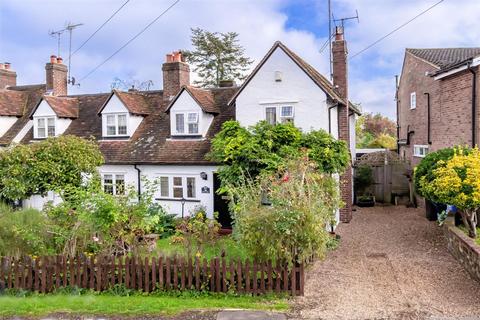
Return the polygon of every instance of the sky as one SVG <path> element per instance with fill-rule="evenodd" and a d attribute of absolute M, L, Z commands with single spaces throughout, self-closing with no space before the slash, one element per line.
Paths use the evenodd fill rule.
<path fill-rule="evenodd" d="M 328 50 L 319 51 L 328 37 L 328 17 L 327 0 L 182 0 L 176 5 L 134 41 L 88 77 L 80 81 L 80 86 L 70 87 L 69 94 L 84 93 L 109 92 L 115 78 L 139 82 L 152 80 L 154 89 L 162 88 L 162 76 L 161 67 L 167 53 L 180 49 L 191 49 L 190 38 L 190 28 L 198 27 L 211 31 L 224 32 L 235 31 L 248 56 L 258 63 L 277 39 L 281 41 L 325 75 L 329 75 L 329 59 Z M 350 56 L 349 63 L 349 88 L 350 100 L 360 104 L 365 112 L 378 112 L 395 120 L 395 76 L 401 72 L 405 48 L 466 47 L 480 46 L 480 0 L 445 0 L 436 7 L 360 55 L 352 56 L 440 0 L 331 0 L 334 18 L 354 16 L 358 10 L 359 21 L 350 20 L 345 23 L 345 36 Z M 0 61 L 9 61 L 17 74 L 17 84 L 45 83 L 45 65 L 51 54 L 57 54 L 57 41 L 48 32 L 63 29 L 68 22 L 84 24 L 73 31 L 72 46 L 73 51 L 119 8 L 127 0 L 0 0 Z M 124 44 L 151 21 L 174 2 L 174 0 L 131 0 L 88 43 L 72 56 L 71 74 L 77 79 L 81 79 Z M 61 38 L 60 54 L 66 60 L 68 53 L 68 36 L 65 32 Z"/>

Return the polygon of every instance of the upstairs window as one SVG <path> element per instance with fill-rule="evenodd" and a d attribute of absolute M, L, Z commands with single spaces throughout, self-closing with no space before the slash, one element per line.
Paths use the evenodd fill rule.
<path fill-rule="evenodd" d="M 265 119 L 269 124 L 274 125 L 280 122 L 281 123 L 293 122 L 294 118 L 294 107 L 292 106 L 282 106 L 278 107 L 266 107 L 265 112 Z M 279 119 L 279 121 L 276 120 Z"/>
<path fill-rule="evenodd" d="M 36 118 L 35 122 L 36 128 L 36 138 L 43 138 L 52 137 L 56 135 L 55 117 L 38 117 L 40 118 Z"/>
<path fill-rule="evenodd" d="M 410 95 L 410 109 L 415 109 L 416 107 L 416 92 L 412 92 Z"/>
<path fill-rule="evenodd" d="M 106 136 L 126 136 L 127 134 L 127 114 L 110 114 L 106 115 Z"/>
<path fill-rule="evenodd" d="M 107 193 L 114 195 L 124 195 L 125 193 L 125 175 L 123 174 L 104 174 L 102 179 L 104 192 Z"/>
<path fill-rule="evenodd" d="M 293 122 L 293 107 L 291 106 L 282 106 L 281 109 L 281 116 L 280 114 L 281 121 L 282 123 Z"/>
<path fill-rule="evenodd" d="M 195 135 L 199 133 L 199 114 L 196 112 L 189 112 L 185 113 L 175 113 L 175 134 Z"/>

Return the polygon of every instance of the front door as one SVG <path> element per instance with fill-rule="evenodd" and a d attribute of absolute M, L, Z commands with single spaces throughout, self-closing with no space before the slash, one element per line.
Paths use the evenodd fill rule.
<path fill-rule="evenodd" d="M 222 226 L 222 228 L 231 228 L 232 224 L 232 219 L 229 210 L 229 203 L 228 196 L 224 195 L 219 195 L 217 192 L 221 185 L 221 182 L 217 174 L 214 174 L 214 212 L 218 212 L 218 216 L 217 220 Z"/>

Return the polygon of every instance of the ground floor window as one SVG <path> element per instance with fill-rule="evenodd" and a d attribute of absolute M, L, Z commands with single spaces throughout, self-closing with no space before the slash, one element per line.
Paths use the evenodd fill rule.
<path fill-rule="evenodd" d="M 171 197 L 176 199 L 180 199 L 184 198 L 189 199 L 196 199 L 196 177 L 174 176 L 162 176 L 159 178 L 160 190 L 160 196 L 163 198 L 167 198 Z"/>
<path fill-rule="evenodd" d="M 107 173 L 109 174 L 103 174 L 103 180 L 102 178 L 104 192 L 115 195 L 124 195 L 125 193 L 125 175 L 123 174 L 113 174 Z"/>
<path fill-rule="evenodd" d="M 426 145 L 414 145 L 414 156 L 417 157 L 425 157 L 428 153 L 428 146 Z"/>

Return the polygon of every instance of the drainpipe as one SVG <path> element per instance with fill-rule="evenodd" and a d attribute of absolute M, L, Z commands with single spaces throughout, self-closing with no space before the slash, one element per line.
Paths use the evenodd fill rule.
<path fill-rule="evenodd" d="M 467 66 L 469 71 L 472 73 L 472 102 L 472 147 L 475 147 L 476 143 L 476 73 L 472 67 L 471 66 L 471 61 Z"/>
<path fill-rule="evenodd" d="M 136 169 L 137 171 L 137 181 L 138 197 L 139 202 L 141 199 L 141 171 L 138 167 L 137 164 L 134 164 L 135 171 Z"/>
<path fill-rule="evenodd" d="M 328 129 L 329 127 L 328 131 L 330 135 L 331 133 L 331 109 L 338 107 L 338 103 L 337 103 L 333 105 L 328 108 Z"/>
<path fill-rule="evenodd" d="M 395 84 L 396 90 L 395 94 L 396 108 L 396 123 L 397 141 L 397 154 L 400 155 L 400 147 L 399 143 L 400 135 L 399 114 L 398 92 L 398 75 L 395 75 Z"/>
<path fill-rule="evenodd" d="M 423 94 L 427 96 L 427 141 L 430 146 L 432 144 L 431 139 L 431 114 L 430 97 L 430 93 L 427 92 Z"/>

